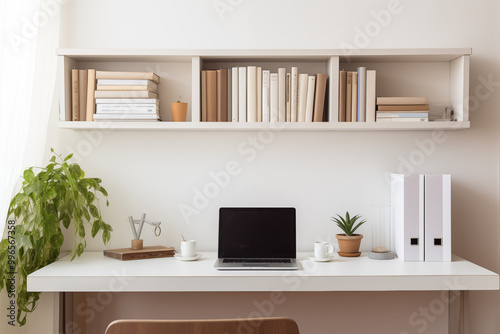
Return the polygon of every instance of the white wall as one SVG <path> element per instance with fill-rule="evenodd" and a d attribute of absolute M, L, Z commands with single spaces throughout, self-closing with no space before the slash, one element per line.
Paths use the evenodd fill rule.
<path fill-rule="evenodd" d="M 217 213 L 219 206 L 244 205 L 289 205 L 298 208 L 298 250 L 309 251 L 316 238 L 332 239 L 337 231 L 328 217 L 347 210 L 369 216 L 371 205 L 389 203 L 389 189 L 383 174 L 401 169 L 402 161 L 414 158 L 418 151 L 424 151 L 425 159 L 417 161 L 414 172 L 452 173 L 453 252 L 498 273 L 499 267 L 499 144 L 500 66 L 498 62 L 500 51 L 499 1 L 419 1 L 401 0 L 397 6 L 389 0 L 339 1 L 293 1 L 233 0 L 187 1 L 75 0 L 63 5 L 60 48 L 152 48 L 156 49 L 269 48 L 340 48 L 344 45 L 365 48 L 419 48 L 472 47 L 470 94 L 480 106 L 473 106 L 470 117 L 472 129 L 446 132 L 446 140 L 427 151 L 421 147 L 432 137 L 432 132 L 281 132 L 251 161 L 237 152 L 237 147 L 255 132 L 177 132 L 117 131 L 105 133 L 61 130 L 57 127 L 57 108 L 53 109 L 47 144 L 59 152 L 80 152 L 80 163 L 88 175 L 101 177 L 110 195 L 110 207 L 103 209 L 105 220 L 114 227 L 110 248 L 128 245 L 131 235 L 126 219 L 130 215 L 137 217 L 145 211 L 151 219 L 162 221 L 163 231 L 160 242 L 166 245 L 177 245 L 179 233 L 196 240 L 201 250 L 216 251 Z M 209 173 L 223 170 L 230 159 L 239 161 L 243 171 L 188 224 L 179 213 L 179 204 L 191 204 L 195 189 L 201 189 L 210 179 Z M 498 293 L 474 291 L 471 295 L 471 333 L 496 333 L 500 330 Z M 391 4 L 399 13 L 390 17 L 368 39 L 360 40 L 358 31 L 374 26 L 374 18 Z M 410 314 L 429 302 L 405 302 L 389 297 Z M 409 322 L 404 329 L 397 325 L 384 332 L 417 331 Z M 88 250 L 103 250 L 100 239 L 88 242 Z M 146 244 L 156 244 L 151 231 L 142 232 Z M 369 227 L 367 223 L 360 232 L 368 236 L 362 247 L 369 248 Z M 215 9 L 216 4 L 225 4 L 227 10 L 220 17 Z M 361 322 L 355 325 L 358 331 L 375 328 Z M 353 298 L 363 304 L 366 299 L 354 293 Z M 82 151 L 86 142 L 92 146 L 90 151 Z M 495 83 L 485 89 L 484 80 Z M 426 333 L 442 333 L 442 327 Z"/>

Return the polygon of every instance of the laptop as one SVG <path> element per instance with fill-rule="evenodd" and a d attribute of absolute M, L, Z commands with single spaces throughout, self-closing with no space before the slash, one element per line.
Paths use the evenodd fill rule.
<path fill-rule="evenodd" d="M 219 212 L 218 259 L 214 266 L 220 270 L 291 270 L 298 269 L 296 258 L 296 208 L 244 207 L 222 207 Z"/>

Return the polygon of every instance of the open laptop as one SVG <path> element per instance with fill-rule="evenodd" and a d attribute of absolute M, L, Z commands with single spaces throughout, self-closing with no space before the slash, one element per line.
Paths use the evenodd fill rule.
<path fill-rule="evenodd" d="M 218 258 L 214 266 L 220 270 L 287 270 L 298 269 L 296 258 L 296 213 L 295 208 L 274 208 L 262 207 L 258 208 L 234 207 L 222 207 L 219 212 L 219 225 Z"/>

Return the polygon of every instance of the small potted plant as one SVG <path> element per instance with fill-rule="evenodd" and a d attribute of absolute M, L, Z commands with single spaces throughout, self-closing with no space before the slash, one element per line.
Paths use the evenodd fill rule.
<path fill-rule="evenodd" d="M 339 246 L 339 250 L 338 255 L 346 257 L 357 257 L 361 255 L 359 251 L 361 240 L 364 236 L 360 234 L 353 234 L 357 229 L 367 221 L 363 220 L 357 221 L 362 217 L 359 215 L 355 215 L 352 218 L 346 210 L 345 218 L 337 214 L 337 217 L 331 217 L 331 220 L 335 222 L 341 229 L 344 233 L 335 235 L 338 241 Z"/>
<path fill-rule="evenodd" d="M 188 103 L 181 102 L 181 96 L 179 96 L 178 100 L 175 102 L 171 103 L 173 121 L 180 122 L 184 122 L 186 121 L 187 109 Z"/>

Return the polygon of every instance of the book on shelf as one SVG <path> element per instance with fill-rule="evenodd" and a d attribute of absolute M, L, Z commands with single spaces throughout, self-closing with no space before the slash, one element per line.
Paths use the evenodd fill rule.
<path fill-rule="evenodd" d="M 257 122 L 257 66 L 248 66 L 247 69 L 247 122 Z"/>
<path fill-rule="evenodd" d="M 279 120 L 279 100 L 278 93 L 278 73 L 270 73 L 270 122 L 278 122 Z"/>
<path fill-rule="evenodd" d="M 257 67 L 257 122 L 262 122 L 262 67 Z"/>
<path fill-rule="evenodd" d="M 206 122 L 217 122 L 217 71 L 213 70 L 206 70 L 207 76 L 207 117 Z"/>
<path fill-rule="evenodd" d="M 231 120 L 233 122 L 238 122 L 238 107 L 239 103 L 238 96 L 238 67 L 233 67 L 232 70 L 232 85 L 231 89 L 232 95 Z"/>
<path fill-rule="evenodd" d="M 376 70 L 367 70 L 366 77 L 366 122 L 375 122 L 376 118 Z"/>
<path fill-rule="evenodd" d="M 326 92 L 327 79 L 327 75 L 319 73 L 320 74 L 316 74 L 316 85 L 314 101 L 314 122 L 322 122 L 324 117 L 325 100 Z"/>
<path fill-rule="evenodd" d="M 148 91 L 102 91 L 96 90 L 95 93 L 95 97 L 98 98 L 152 98 L 156 99 L 158 97 L 156 93 Z"/>
<path fill-rule="evenodd" d="M 428 104 L 428 98 L 426 97 L 377 97 L 377 105 L 424 105 Z"/>
<path fill-rule="evenodd" d="M 352 83 L 352 87 L 351 100 L 352 98 L 351 105 L 351 122 L 356 122 L 358 121 L 357 116 L 357 105 L 358 99 L 357 101 L 358 95 L 358 73 L 356 72 L 352 72 L 352 80 L 351 85 Z"/>
<path fill-rule="evenodd" d="M 101 120 L 157 120 L 159 119 L 159 115 L 155 113 L 151 114 L 140 113 L 134 114 L 124 114 L 126 113 L 118 114 L 100 114 L 96 113 L 94 116 L 94 120 L 96 121 Z"/>
<path fill-rule="evenodd" d="M 376 120 L 376 122 L 427 122 L 428 120 L 428 118 L 427 117 L 421 118 L 417 118 L 397 117 L 377 117 Z"/>
<path fill-rule="evenodd" d="M 144 98 L 138 99 L 124 99 L 112 98 L 108 99 L 102 98 L 97 98 L 99 99 L 95 99 L 95 103 L 98 104 L 159 104 L 160 100 L 158 99 L 153 98 L 149 99 Z"/>
<path fill-rule="evenodd" d="M 88 74 L 88 70 L 82 69 L 81 69 L 77 72 L 79 72 L 78 77 L 78 85 L 79 95 L 78 99 L 79 107 L 79 116 L 78 120 L 80 121 L 84 121 L 86 120 L 87 108 L 87 98 Z"/>
<path fill-rule="evenodd" d="M 247 67 L 238 67 L 238 104 L 239 102 L 238 111 L 238 122 L 247 122 Z"/>
<path fill-rule="evenodd" d="M 96 114 L 138 114 L 142 113 L 151 114 L 159 112 L 159 104 L 135 104 L 132 103 L 128 104 L 96 104 Z"/>
<path fill-rule="evenodd" d="M 96 79 L 96 70 L 94 69 L 88 69 L 87 93 L 86 117 L 86 121 L 93 121 L 93 116 L 95 112 L 95 101 Z"/>
<path fill-rule="evenodd" d="M 226 70 L 227 74 L 227 82 L 226 89 L 227 99 L 226 103 L 227 107 L 226 106 L 227 112 L 227 120 L 228 122 L 232 122 L 232 69 L 230 68 Z"/>
<path fill-rule="evenodd" d="M 153 72 L 133 72 L 111 71 L 96 71 L 96 79 L 117 79 L 140 80 L 150 80 L 156 83 L 159 83 L 160 77 Z"/>
<path fill-rule="evenodd" d="M 338 111 L 339 115 L 338 120 L 340 122 L 345 122 L 346 120 L 346 93 L 347 77 L 347 73 L 344 69 L 339 72 L 339 98 Z"/>
<path fill-rule="evenodd" d="M 101 91 L 149 91 L 157 93 L 158 92 L 157 88 L 153 88 L 153 86 L 145 85 L 103 85 L 97 84 L 96 90 Z"/>
<path fill-rule="evenodd" d="M 367 71 L 366 67 L 360 66 L 358 69 L 358 79 L 357 102 L 357 122 L 366 122 L 366 77 Z"/>
<path fill-rule="evenodd" d="M 285 83 L 286 77 L 286 68 L 278 68 L 278 121 L 281 122 L 285 122 L 286 120 L 286 87 Z"/>
<path fill-rule="evenodd" d="M 216 76 L 217 86 L 216 90 L 217 98 L 217 122 L 227 122 L 227 69 L 218 69 L 217 72 L 217 78 Z"/>
<path fill-rule="evenodd" d="M 270 71 L 268 70 L 263 70 L 262 75 L 262 122 L 269 122 L 270 120 Z"/>
<path fill-rule="evenodd" d="M 352 116 L 351 107 L 352 109 L 352 72 L 350 71 L 346 71 L 346 108 L 346 122 L 351 122 Z"/>
<path fill-rule="evenodd" d="M 151 80 L 131 79 L 98 79 L 97 81 L 97 85 L 133 85 L 131 86 L 140 85 L 150 86 L 154 89 L 158 89 L 158 83 L 155 82 Z"/>
<path fill-rule="evenodd" d="M 291 109 L 291 122 L 297 122 L 298 110 L 298 67 L 291 67 L 291 85 L 290 89 Z"/>
<path fill-rule="evenodd" d="M 425 111 L 425 112 L 429 112 L 429 105 L 427 104 L 414 104 L 410 105 L 378 105 L 377 107 L 377 111 L 381 112 L 388 111 L 388 112 L 395 111 L 420 112 Z"/>
<path fill-rule="evenodd" d="M 72 101 L 72 107 L 71 120 L 74 121 L 79 121 L 79 70 L 77 69 L 72 69 L 72 79 L 71 83 Z"/>
<path fill-rule="evenodd" d="M 201 121 L 206 123 L 207 119 L 207 71 L 203 70 L 202 72 L 201 70 L 201 102 L 200 100 L 201 108 Z"/>
<path fill-rule="evenodd" d="M 285 121 L 287 122 L 291 122 L 291 102 L 290 98 L 291 94 L 290 95 L 291 81 L 291 75 L 290 73 L 286 73 L 285 86 L 285 101 L 286 113 L 286 117 Z"/>
<path fill-rule="evenodd" d="M 393 117 L 408 118 L 428 118 L 428 113 L 424 112 L 399 112 L 395 111 L 397 112 L 389 112 L 377 113 L 377 118 Z"/>
<path fill-rule="evenodd" d="M 299 74 L 298 79 L 299 77 L 298 86 L 298 114 L 297 121 L 300 122 L 305 122 L 307 103 L 308 78 L 308 74 Z"/>
<path fill-rule="evenodd" d="M 307 93 L 306 109 L 305 118 L 305 122 L 312 122 L 313 120 L 314 104 L 314 96 L 316 83 L 316 79 L 315 76 L 308 76 Z"/>

